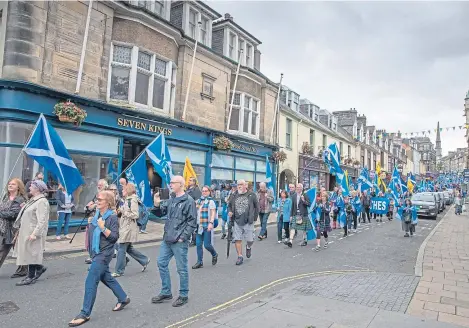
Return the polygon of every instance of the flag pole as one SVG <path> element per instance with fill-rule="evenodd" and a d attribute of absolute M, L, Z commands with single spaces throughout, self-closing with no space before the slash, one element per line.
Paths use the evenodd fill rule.
<path fill-rule="evenodd" d="M 81 53 L 79 67 L 76 86 L 75 94 L 79 94 L 81 83 L 83 72 L 84 63 L 86 52 L 88 38 L 90 21 L 91 14 L 92 8 L 93 0 L 90 0 L 88 5 L 87 20 L 86 18 L 85 28 Z"/>
<path fill-rule="evenodd" d="M 239 74 L 241 63 L 241 55 L 243 54 L 244 50 L 242 49 L 241 48 L 238 57 L 238 63 L 236 72 L 235 79 L 232 92 L 229 110 L 228 118 L 226 127 L 226 131 L 228 131 L 232 113 L 232 109 L 234 101 L 237 84 Z"/>
<path fill-rule="evenodd" d="M 186 94 L 184 106 L 182 115 L 181 120 L 185 122 L 185 116 L 187 108 L 189 95 L 192 79 L 193 72 L 195 60 L 198 44 L 199 30 L 202 23 L 203 22 L 199 21 L 195 32 L 195 43 L 192 60 L 191 67 L 188 84 Z"/>
<path fill-rule="evenodd" d="M 280 79 L 278 91 L 277 96 L 276 105 L 273 122 L 271 132 L 270 139 L 270 143 L 274 142 L 273 141 L 273 136 L 275 124 L 277 120 L 277 114 L 279 111 L 279 101 L 282 84 L 283 77 L 283 73 L 281 73 L 281 77 Z"/>
<path fill-rule="evenodd" d="M 23 146 L 19 155 L 18 155 L 14 165 L 10 172 L 8 177 L 7 182 L 7 184 L 10 180 L 13 174 L 14 169 L 15 169 L 24 150 L 26 146 L 29 142 L 38 125 L 40 120 L 44 115 L 41 113 L 39 118 L 33 128 L 32 131 L 28 137 L 28 138 Z M 5 195 L 6 190 L 4 189 L 3 189 L 0 200 L 1 198 L 2 200 Z"/>

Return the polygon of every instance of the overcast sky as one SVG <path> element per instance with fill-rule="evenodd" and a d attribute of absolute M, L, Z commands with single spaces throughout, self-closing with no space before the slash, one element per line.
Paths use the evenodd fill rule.
<path fill-rule="evenodd" d="M 432 130 L 430 137 L 435 142 L 435 128 L 439 119 L 441 127 L 457 126 L 456 131 L 443 129 L 442 135 L 443 154 L 458 147 L 465 147 L 464 130 L 458 128 L 466 122 L 463 116 L 464 100 L 469 84 L 469 2 L 324 2 L 264 1 L 217 1 L 208 3 L 221 14 L 229 12 L 237 23 L 264 43 L 259 48 L 262 53 L 261 71 L 274 81 L 280 80 L 280 73 L 284 73 L 284 84 L 299 93 L 302 98 L 307 98 L 317 105 L 330 111 L 356 108 L 358 112 L 367 116 L 367 124 L 392 132 L 399 130 L 405 132 Z"/>

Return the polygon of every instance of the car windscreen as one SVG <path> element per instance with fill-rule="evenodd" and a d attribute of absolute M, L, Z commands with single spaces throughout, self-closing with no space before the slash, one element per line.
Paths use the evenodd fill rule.
<path fill-rule="evenodd" d="M 433 204 L 435 201 L 435 199 L 433 195 L 421 195 L 417 194 L 413 196 L 411 200 L 414 201 L 432 202 Z"/>

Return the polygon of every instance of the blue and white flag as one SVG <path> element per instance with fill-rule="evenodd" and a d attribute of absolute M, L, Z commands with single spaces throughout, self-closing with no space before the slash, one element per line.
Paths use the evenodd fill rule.
<path fill-rule="evenodd" d="M 342 170 L 340 166 L 340 153 L 336 143 L 334 143 L 328 146 L 328 159 L 330 163 L 331 167 L 331 173 L 334 172 L 341 172 Z"/>
<path fill-rule="evenodd" d="M 307 231 L 307 240 L 315 240 L 317 235 L 315 221 L 317 217 L 317 214 L 315 210 L 316 206 L 317 189 L 316 188 L 312 188 L 305 192 L 305 193 L 308 198 L 310 201 L 310 205 L 308 209 L 308 218 L 310 221 L 313 228 L 312 229 Z"/>
<path fill-rule="evenodd" d="M 154 167 L 156 171 L 165 182 L 169 186 L 172 175 L 172 164 L 169 149 L 166 143 L 164 134 L 160 133 L 146 148 L 146 152 L 152 162 Z"/>
<path fill-rule="evenodd" d="M 359 177 L 358 178 L 358 183 L 360 191 L 361 192 L 363 192 L 372 188 L 373 188 L 373 183 L 370 181 L 369 176 L 368 170 L 365 168 L 363 168 Z"/>
<path fill-rule="evenodd" d="M 109 159 L 107 175 L 109 180 L 112 181 L 116 181 L 118 177 L 118 166 L 117 159 L 113 158 L 111 158 Z"/>
<path fill-rule="evenodd" d="M 47 170 L 54 174 L 54 175 L 66 189 L 69 194 L 72 194 L 80 185 L 84 184 L 81 174 L 69 154 L 62 140 L 55 130 L 46 120 L 42 113 L 39 118 L 28 142 L 23 149 L 25 153 Z"/>
<path fill-rule="evenodd" d="M 125 172 L 128 182 L 135 184 L 137 196 L 140 200 L 145 206 L 150 208 L 153 207 L 153 202 L 152 200 L 150 186 L 148 178 L 146 161 L 146 157 L 144 153 L 142 153 Z"/>

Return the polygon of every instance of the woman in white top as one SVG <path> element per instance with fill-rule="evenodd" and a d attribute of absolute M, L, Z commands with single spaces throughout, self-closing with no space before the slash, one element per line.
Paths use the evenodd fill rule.
<path fill-rule="evenodd" d="M 64 232 L 64 238 L 69 240 L 68 232 L 69 228 L 69 224 L 73 208 L 75 207 L 73 195 L 70 195 L 66 190 L 64 186 L 59 183 L 57 192 L 56 193 L 58 219 L 56 231 L 56 239 L 61 240 L 62 225 Z"/>

